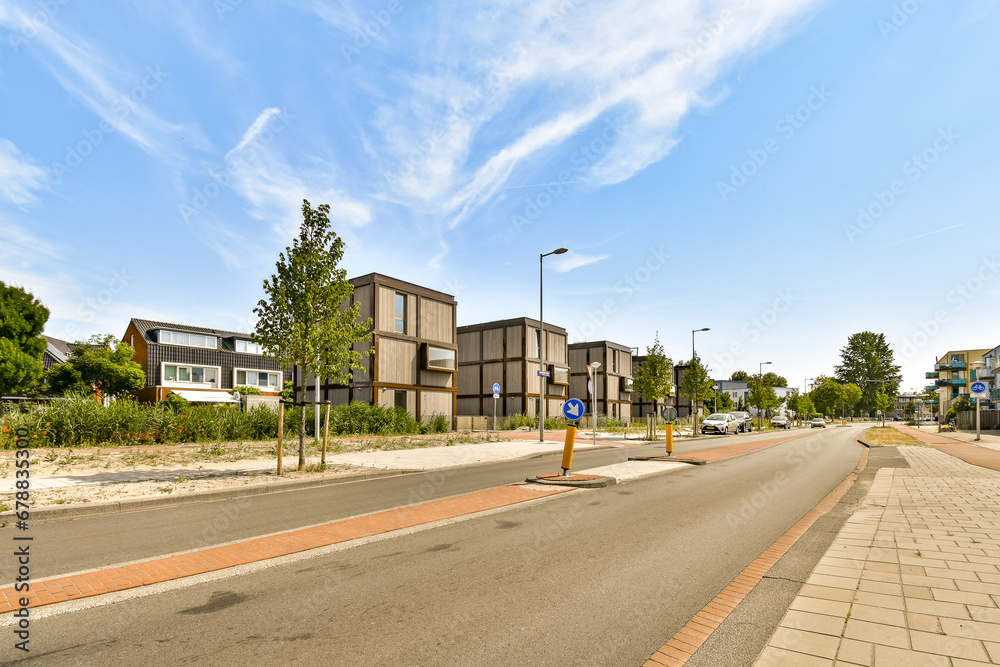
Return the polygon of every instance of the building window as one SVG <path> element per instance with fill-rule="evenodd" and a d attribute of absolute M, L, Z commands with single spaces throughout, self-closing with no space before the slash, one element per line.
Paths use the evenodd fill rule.
<path fill-rule="evenodd" d="M 166 382 L 202 384 L 209 384 L 217 387 L 218 368 L 214 367 L 203 367 L 187 366 L 175 364 L 165 364 L 163 368 L 163 381 Z"/>
<path fill-rule="evenodd" d="M 611 350 L 611 373 L 618 373 L 618 368 L 619 350 Z"/>
<path fill-rule="evenodd" d="M 261 346 L 257 343 L 243 340 L 237 340 L 235 343 L 236 352 L 241 352 L 255 354 L 262 354 Z"/>
<path fill-rule="evenodd" d="M 216 337 L 197 334 L 192 334 L 167 331 L 160 331 L 159 334 L 158 342 L 162 344 L 213 349 L 217 347 Z"/>
<path fill-rule="evenodd" d="M 398 333 L 407 334 L 407 296 L 402 293 L 395 293 L 395 331 Z"/>
<path fill-rule="evenodd" d="M 394 407 L 397 409 L 407 410 L 407 392 L 404 390 L 394 390 Z"/>
<path fill-rule="evenodd" d="M 454 350 L 427 345 L 425 347 L 426 352 L 425 369 L 430 370 L 440 370 L 451 371 L 456 370 L 457 352 Z"/>
<path fill-rule="evenodd" d="M 563 368 L 555 366 L 550 366 L 551 374 L 550 380 L 551 384 L 560 385 L 568 385 L 570 380 L 570 368 Z"/>
<path fill-rule="evenodd" d="M 621 391 L 628 392 L 632 392 L 634 389 L 634 379 L 626 377 L 622 377 L 621 384 Z"/>
<path fill-rule="evenodd" d="M 533 351 L 532 356 L 536 358 L 541 358 L 541 329 L 534 329 L 534 347 Z"/>
<path fill-rule="evenodd" d="M 277 391 L 281 386 L 281 373 L 270 371 L 265 371 L 243 370 L 237 369 L 235 372 L 235 386 L 253 386 L 267 388 Z"/>

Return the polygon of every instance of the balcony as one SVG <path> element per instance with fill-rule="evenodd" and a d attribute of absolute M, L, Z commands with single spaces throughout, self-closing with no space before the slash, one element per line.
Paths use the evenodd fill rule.
<path fill-rule="evenodd" d="M 952 362 L 950 366 L 951 366 L 951 370 L 966 370 L 968 365 L 964 362 Z"/>
<path fill-rule="evenodd" d="M 936 388 L 937 387 L 947 387 L 952 385 L 950 384 L 952 384 L 950 379 L 938 379 L 935 383 Z"/>
<path fill-rule="evenodd" d="M 925 377 L 925 379 L 936 379 L 939 377 L 939 373 L 936 371 L 932 372 L 926 372 Z"/>
<path fill-rule="evenodd" d="M 950 363 L 939 363 L 935 365 L 935 369 L 939 371 L 944 370 L 950 370 L 952 367 Z"/>
<path fill-rule="evenodd" d="M 939 388 L 935 385 L 928 385 L 930 386 L 925 386 L 925 391 L 930 392 L 934 392 Z"/>
<path fill-rule="evenodd" d="M 969 382 L 964 378 L 953 378 L 949 381 L 952 386 L 966 386 Z"/>

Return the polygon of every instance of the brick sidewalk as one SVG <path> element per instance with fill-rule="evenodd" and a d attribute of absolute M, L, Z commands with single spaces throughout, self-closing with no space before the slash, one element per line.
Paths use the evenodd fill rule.
<path fill-rule="evenodd" d="M 836 539 L 808 579 L 756 663 L 757 667 L 859 665 L 877 667 L 899 665 L 939 665 L 953 667 L 1000 663 L 1000 509 L 1000 473 L 969 464 L 935 449 L 904 447 L 898 449 L 911 468 L 881 468 L 860 510 L 846 522 Z"/>
<path fill-rule="evenodd" d="M 949 455 L 953 456 L 973 465 L 987 468 L 996 471 L 1000 471 L 1000 450 L 964 442 L 933 432 L 926 432 L 903 425 L 894 425 L 897 429 L 904 433 L 912 436 L 931 447 Z"/>

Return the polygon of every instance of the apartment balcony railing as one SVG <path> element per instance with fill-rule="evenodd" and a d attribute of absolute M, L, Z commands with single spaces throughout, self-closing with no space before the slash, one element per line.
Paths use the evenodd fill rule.
<path fill-rule="evenodd" d="M 932 392 L 937 390 L 939 388 L 935 385 L 927 385 L 929 386 L 925 386 L 925 391 Z"/>
<path fill-rule="evenodd" d="M 936 379 L 939 377 L 939 373 L 936 371 L 932 371 L 934 372 L 926 372 L 925 377 L 925 379 Z"/>
<path fill-rule="evenodd" d="M 952 362 L 950 366 L 951 366 L 951 370 L 964 370 L 967 368 L 967 364 L 964 362 Z"/>
<path fill-rule="evenodd" d="M 939 371 L 944 370 L 950 370 L 952 367 L 950 363 L 939 363 L 935 365 L 935 369 Z"/>
<path fill-rule="evenodd" d="M 936 388 L 937 387 L 944 387 L 951 386 L 951 383 L 952 384 L 950 379 L 938 379 L 935 383 Z"/>
<path fill-rule="evenodd" d="M 953 386 L 966 386 L 968 382 L 963 378 L 952 378 L 949 383 Z"/>

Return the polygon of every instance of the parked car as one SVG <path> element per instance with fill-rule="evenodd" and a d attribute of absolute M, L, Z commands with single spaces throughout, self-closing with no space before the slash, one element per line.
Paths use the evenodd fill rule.
<path fill-rule="evenodd" d="M 781 415 L 777 415 L 771 418 L 770 423 L 773 427 L 778 428 L 791 429 L 791 422 L 787 416 Z"/>
<path fill-rule="evenodd" d="M 749 432 L 753 430 L 753 417 L 748 412 L 742 411 L 732 411 L 728 413 L 737 419 L 739 426 L 738 432 Z"/>
<path fill-rule="evenodd" d="M 821 428 L 825 428 L 826 424 L 825 419 L 817 417 L 817 418 L 812 419 L 811 424 L 811 428 L 815 428 L 817 427 Z"/>
<path fill-rule="evenodd" d="M 702 434 L 710 433 L 729 434 L 730 432 L 739 433 L 739 423 L 736 417 L 729 413 L 713 413 L 704 420 L 701 427 Z"/>

